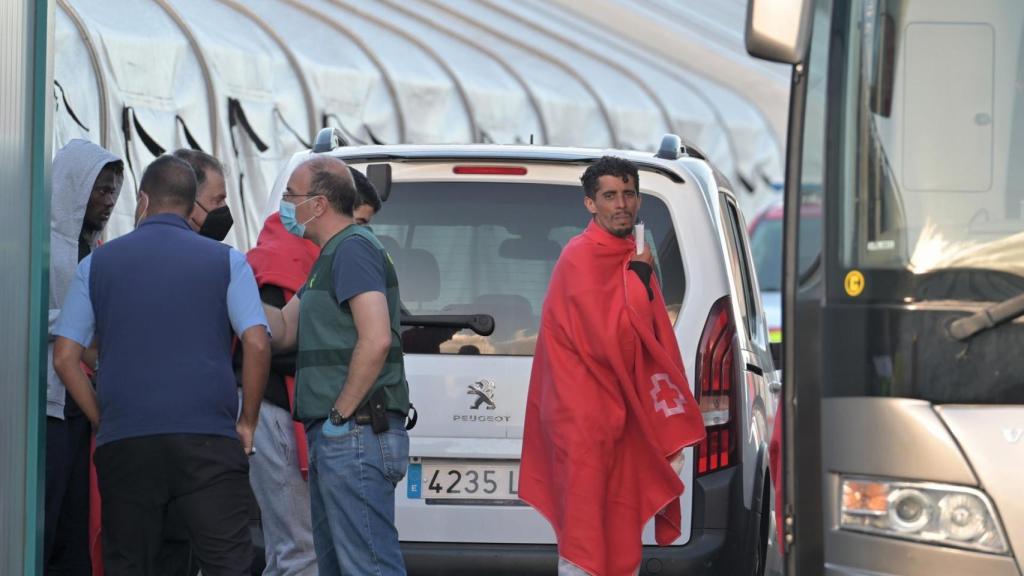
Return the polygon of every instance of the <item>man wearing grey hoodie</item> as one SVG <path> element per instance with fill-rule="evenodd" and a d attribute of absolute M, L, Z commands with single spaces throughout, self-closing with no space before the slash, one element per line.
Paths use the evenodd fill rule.
<path fill-rule="evenodd" d="M 66 294 L 79 262 L 94 249 L 118 199 L 124 177 L 123 161 L 98 145 L 76 138 L 56 152 L 52 167 L 49 318 L 50 344 L 48 348 L 46 480 L 44 539 L 44 566 L 47 574 L 91 574 L 88 534 L 89 504 L 89 458 L 91 427 L 87 418 L 66 393 L 64 385 L 53 368 L 53 330 Z M 86 363 L 94 370 L 96 355 L 86 355 Z"/>

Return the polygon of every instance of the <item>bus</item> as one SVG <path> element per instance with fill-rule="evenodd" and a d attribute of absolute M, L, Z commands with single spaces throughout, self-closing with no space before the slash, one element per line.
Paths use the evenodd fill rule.
<path fill-rule="evenodd" d="M 1024 503 L 1017 486 L 1024 460 L 1024 168 L 1024 1 L 1012 0 L 750 0 L 747 18 L 746 47 L 753 56 L 792 65 L 785 185 L 783 281 L 783 416 L 781 521 L 787 574 L 1021 574 L 1024 549 Z M 806 205 L 821 206 L 821 226 L 803 226 Z"/>

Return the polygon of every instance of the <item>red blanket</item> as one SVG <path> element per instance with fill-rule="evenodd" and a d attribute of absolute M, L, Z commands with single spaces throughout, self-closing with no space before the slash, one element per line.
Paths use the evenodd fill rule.
<path fill-rule="evenodd" d="M 271 285 L 279 287 L 283 290 L 286 301 L 290 300 L 306 280 L 311 269 L 319 254 L 319 248 L 312 242 L 290 233 L 283 226 L 279 213 L 275 212 L 266 221 L 257 241 L 257 245 L 247 253 L 247 259 L 253 270 L 258 286 Z M 308 478 L 308 452 L 304 426 L 299 422 L 293 422 L 293 428 L 299 460 L 298 464 L 303 478 Z M 286 375 L 285 381 L 290 404 L 294 408 L 295 382 L 293 377 Z"/>
<path fill-rule="evenodd" d="M 294 295 L 308 276 L 313 264 L 319 255 L 319 248 L 312 242 L 290 233 L 283 226 L 279 213 L 274 212 L 266 221 L 259 235 L 256 246 L 247 253 L 247 258 L 254 271 L 258 285 L 262 286 L 268 284 L 280 287 Z"/>
<path fill-rule="evenodd" d="M 677 344 L 658 283 L 652 278 L 654 301 L 650 301 L 642 281 L 626 267 L 636 247 L 632 238 L 617 238 L 592 222 L 585 232 L 568 242 L 555 268 L 544 307 L 528 397 L 519 488 L 521 498 L 549 519 L 558 537 L 560 555 L 595 576 L 633 574 L 642 558 L 641 529 L 657 512 L 656 535 L 658 543 L 665 546 L 679 537 L 681 524 L 679 498 L 685 487 L 668 462 L 668 457 L 704 438 L 703 418 L 690 391 Z"/>

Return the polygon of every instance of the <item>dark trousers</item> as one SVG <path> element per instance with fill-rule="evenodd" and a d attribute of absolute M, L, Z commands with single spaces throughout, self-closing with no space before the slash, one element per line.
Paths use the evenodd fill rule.
<path fill-rule="evenodd" d="M 102 502 L 103 557 L 106 576 L 154 576 L 163 572 L 160 561 L 166 516 L 171 505 L 176 507 L 184 522 L 193 551 L 205 576 L 240 576 L 248 573 L 254 555 L 248 526 L 250 493 L 247 459 L 237 438 L 209 435 L 178 434 L 150 436 L 120 440 L 105 444 L 96 450 L 95 459 Z"/>
<path fill-rule="evenodd" d="M 45 575 L 70 575 L 91 576 L 91 566 L 88 537 L 89 513 L 89 458 L 91 426 L 87 418 L 78 412 L 73 414 L 68 414 L 65 420 L 51 417 L 47 418 L 44 538 L 44 557 Z"/>

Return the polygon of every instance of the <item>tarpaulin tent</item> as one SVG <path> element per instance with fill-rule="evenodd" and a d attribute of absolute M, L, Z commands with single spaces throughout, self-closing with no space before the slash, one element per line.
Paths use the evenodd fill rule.
<path fill-rule="evenodd" d="M 736 164 L 734 143 L 716 102 L 704 93 L 705 81 L 701 78 L 656 61 L 609 36 L 605 28 L 579 18 L 551 3 L 540 0 L 522 0 L 513 11 L 505 9 L 501 3 L 490 2 L 491 6 L 547 35 L 551 35 L 602 62 L 610 73 L 619 73 L 621 81 L 631 81 L 643 85 L 658 98 L 668 115 L 672 130 L 713 158 L 717 167 L 724 173 L 732 176 Z M 658 140 L 654 139 L 644 147 L 657 144 Z"/>
<path fill-rule="evenodd" d="M 330 0 L 305 0 L 305 4 L 315 9 L 331 20 L 346 27 L 363 40 L 364 44 L 375 53 L 394 80 L 405 121 L 405 141 L 421 143 L 449 143 L 472 142 L 475 138 L 475 127 L 465 92 L 450 68 L 437 55 L 414 36 L 395 27 L 374 21 L 344 8 L 343 4 Z"/>
<path fill-rule="evenodd" d="M 61 9 L 78 31 L 78 35 L 63 33 L 56 35 L 57 59 L 55 77 L 69 103 L 76 102 L 75 115 L 97 124 L 96 133 L 68 130 L 56 133 L 58 138 L 84 136 L 107 147 L 125 159 L 127 164 L 125 190 L 133 192 L 146 165 L 161 153 L 181 147 L 191 147 L 211 151 L 217 141 L 210 85 L 201 60 L 185 30 L 158 1 L 144 0 L 128 3 L 112 3 L 101 0 L 76 0 L 70 4 L 61 2 Z M 107 228 L 108 237 L 120 235 L 134 228 L 134 193 L 122 193 Z M 105 100 L 94 104 L 91 95 L 98 91 Z M 85 67 L 85 59 L 99 66 L 89 73 Z M 78 51 L 85 45 L 87 57 Z"/>
<path fill-rule="evenodd" d="M 310 91 L 296 59 L 285 41 L 260 18 L 243 5 L 231 0 L 168 0 L 168 4 L 182 17 L 196 38 L 209 67 L 213 83 L 220 131 L 225 137 L 215 154 L 233 170 L 228 176 L 229 203 L 235 216 L 234 244 L 244 249 L 254 244 L 263 223 L 263 213 L 269 191 L 283 163 L 295 153 L 310 146 L 317 127 Z"/>
<path fill-rule="evenodd" d="M 401 30 L 419 41 L 445 63 L 464 90 L 468 100 L 469 109 L 477 130 L 474 141 L 504 144 L 529 142 L 530 135 L 540 135 L 542 122 L 539 109 L 528 86 L 512 67 L 481 45 L 464 36 L 442 30 L 409 10 L 404 10 L 404 4 L 393 4 L 381 2 L 355 2 L 341 0 L 344 9 L 380 24 Z"/>
<path fill-rule="evenodd" d="M 498 58 L 511 66 L 529 87 L 540 109 L 545 134 L 534 139 L 535 143 L 566 145 L 574 143 L 600 147 L 612 146 L 615 139 L 609 113 L 593 87 L 570 65 L 537 49 L 530 44 L 512 36 L 495 34 L 457 12 L 443 9 L 423 0 L 407 0 L 401 3 L 384 0 L 387 5 L 393 8 L 400 6 L 447 34 L 465 37 L 476 44 L 485 46 Z"/>
<path fill-rule="evenodd" d="M 54 97 L 55 111 L 53 117 L 54 152 L 74 138 L 90 139 L 101 145 L 105 145 L 109 139 L 107 109 L 100 104 L 106 102 L 105 86 L 99 76 L 99 57 L 89 38 L 85 26 L 76 13 L 67 11 L 64 2 L 59 2 L 55 11 L 55 43 L 57 50 L 54 65 Z"/>
<path fill-rule="evenodd" d="M 285 39 L 295 55 L 311 89 L 318 125 L 338 127 L 353 143 L 404 142 L 404 116 L 398 103 L 395 83 L 370 46 L 345 25 L 335 22 L 301 0 L 245 0 L 244 4 Z"/>
<path fill-rule="evenodd" d="M 593 0 L 585 5 L 566 0 L 522 0 L 514 4 L 496 0 L 149 0 L 114 3 L 103 0 L 57 0 L 54 139 L 57 146 L 74 137 L 86 137 L 130 159 L 131 173 L 125 188 L 133 191 L 144 168 L 158 153 L 180 147 L 198 148 L 216 155 L 227 168 L 229 200 L 237 224 L 226 241 L 243 250 L 253 245 L 264 220 L 278 205 L 268 192 L 293 153 L 309 148 L 319 127 L 337 126 L 352 143 L 524 143 L 653 149 L 665 132 L 676 132 L 703 151 L 732 182 L 747 217 L 771 199 L 781 182 L 785 101 L 788 85 L 779 68 L 747 58 L 742 47 L 743 1 L 727 0 L 709 7 L 691 0 L 676 3 L 659 0 Z M 131 230 L 136 197 L 123 193 L 108 229 L 108 238 Z"/>

